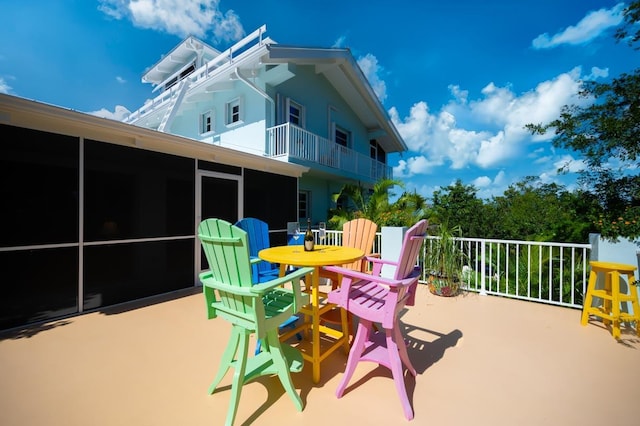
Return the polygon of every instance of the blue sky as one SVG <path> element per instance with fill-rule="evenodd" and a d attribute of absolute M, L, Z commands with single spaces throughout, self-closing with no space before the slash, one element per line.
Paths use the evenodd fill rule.
<path fill-rule="evenodd" d="M 584 167 L 579 154 L 552 148 L 548 137 L 533 137 L 521 128 L 529 122 L 547 122 L 557 117 L 562 105 L 579 101 L 576 96 L 581 80 L 603 81 L 640 67 L 640 55 L 624 43 L 616 44 L 612 35 L 622 21 L 623 2 L 603 0 L 462 0 L 458 1 L 368 0 L 305 2 L 286 0 L 260 2 L 212 0 L 68 0 L 56 2 L 38 0 L 0 1 L 0 92 L 115 119 L 136 109 L 153 96 L 151 85 L 141 83 L 141 74 L 190 33 L 221 50 L 266 23 L 267 35 L 279 43 L 314 47 L 349 46 L 411 151 L 389 157 L 396 177 L 404 181 L 407 188 L 430 198 L 433 191 L 459 180 L 475 185 L 483 199 L 500 194 L 511 184 L 529 175 L 574 188 L 576 173 L 557 175 L 557 168 L 566 163 L 574 173 Z"/>

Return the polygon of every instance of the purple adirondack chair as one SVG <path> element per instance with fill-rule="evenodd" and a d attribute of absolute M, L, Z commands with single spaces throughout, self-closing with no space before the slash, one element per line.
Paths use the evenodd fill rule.
<path fill-rule="evenodd" d="M 425 237 L 428 224 L 427 220 L 421 220 L 409 229 L 405 235 L 401 252 L 398 261 L 374 258 L 366 258 L 374 265 L 372 275 L 344 268 L 332 266 L 326 269 L 343 275 L 341 286 L 328 294 L 329 302 L 337 304 L 359 318 L 356 335 L 351 348 L 343 377 L 336 391 L 336 396 L 340 398 L 360 361 L 368 361 L 380 364 L 390 369 L 401 401 L 405 416 L 409 420 L 413 419 L 414 414 L 405 389 L 403 370 L 403 364 L 414 377 L 416 372 L 409 359 L 406 347 L 399 324 L 399 312 L 407 305 L 412 306 L 415 301 L 415 294 L 420 272 L 415 266 L 417 257 Z M 393 279 L 379 276 L 383 264 L 395 265 L 396 269 Z M 374 323 L 381 323 L 382 331 L 375 328 Z"/>

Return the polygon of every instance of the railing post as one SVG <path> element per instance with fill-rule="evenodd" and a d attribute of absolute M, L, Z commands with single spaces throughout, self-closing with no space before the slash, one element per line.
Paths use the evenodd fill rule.
<path fill-rule="evenodd" d="M 480 293 L 478 294 L 485 296 L 487 295 L 485 281 L 486 283 L 486 255 L 485 257 L 486 251 L 486 241 L 483 240 L 481 243 L 481 260 L 480 264 L 481 270 L 481 284 Z"/>

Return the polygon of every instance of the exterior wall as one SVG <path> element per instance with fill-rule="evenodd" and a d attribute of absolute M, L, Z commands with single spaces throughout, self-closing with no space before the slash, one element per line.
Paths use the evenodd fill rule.
<path fill-rule="evenodd" d="M 202 141 L 229 147 L 241 151 L 259 155 L 264 155 L 266 148 L 265 134 L 266 130 L 266 99 L 242 82 L 235 80 L 233 84 L 233 90 L 215 92 L 208 95 L 209 99 L 198 101 L 194 107 L 187 103 L 183 104 L 181 112 L 174 119 L 170 128 L 167 132 Z M 226 108 L 228 103 L 238 98 L 241 102 L 241 123 L 226 125 Z M 200 135 L 200 116 L 210 110 L 213 114 L 213 133 Z M 186 98 L 187 102 L 189 98 L 187 94 Z"/>
<path fill-rule="evenodd" d="M 300 191 L 309 191 L 311 194 L 311 218 L 314 226 L 319 222 L 328 220 L 328 213 L 329 209 L 333 209 L 337 206 L 333 200 L 333 195 L 339 193 L 342 187 L 344 182 L 339 180 L 329 180 L 311 176 L 303 176 L 299 181 Z M 302 220 L 307 218 L 299 218 Z"/>
<path fill-rule="evenodd" d="M 287 81 L 277 86 L 276 91 L 282 96 L 282 103 L 288 97 L 305 107 L 306 130 L 327 138 L 333 140 L 330 125 L 331 121 L 351 132 L 353 144 L 350 148 L 369 156 L 369 140 L 367 132 L 356 115 L 349 107 L 341 96 L 325 78 L 316 74 L 312 67 L 298 66 L 296 78 Z M 287 119 L 286 111 L 282 108 Z"/>

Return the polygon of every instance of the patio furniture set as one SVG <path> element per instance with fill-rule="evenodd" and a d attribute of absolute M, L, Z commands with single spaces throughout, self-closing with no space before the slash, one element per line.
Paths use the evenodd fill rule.
<path fill-rule="evenodd" d="M 244 384 L 260 376 L 276 374 L 298 411 L 303 411 L 303 403 L 292 382 L 290 373 L 301 372 L 305 359 L 312 364 L 314 384 L 320 382 L 321 362 L 341 346 L 348 355 L 345 372 L 336 392 L 338 399 L 342 396 L 359 362 L 368 361 L 387 367 L 391 372 L 405 417 L 413 420 L 413 410 L 405 388 L 403 371 L 405 367 L 413 377 L 417 374 L 409 359 L 398 318 L 403 307 L 413 305 L 420 271 L 414 264 L 426 235 L 427 221 L 422 219 L 406 232 L 399 258 L 394 260 L 383 259 L 371 254 L 376 225 L 366 219 L 358 219 L 345 225 L 346 234 L 342 246 L 318 245 L 309 252 L 299 245 L 269 247 L 268 230 L 265 223 L 254 219 L 235 225 L 220 219 L 207 219 L 199 224 L 198 235 L 210 269 L 200 274 L 209 319 L 220 317 L 232 323 L 232 332 L 208 393 L 213 394 L 230 368 L 235 369 L 225 425 L 233 425 Z M 322 275 L 332 278 L 332 289 L 326 293 L 320 290 L 320 279 Z M 383 264 L 395 267 L 394 278 L 380 277 Z M 357 317 L 357 331 L 351 341 L 350 316 Z M 310 334 L 310 350 L 304 350 L 300 340 Z M 253 333 L 258 340 L 257 349 L 249 348 L 250 337 Z M 339 315 L 339 327 L 332 326 L 331 313 Z M 299 340 L 292 345 L 287 342 L 296 335 Z"/>

